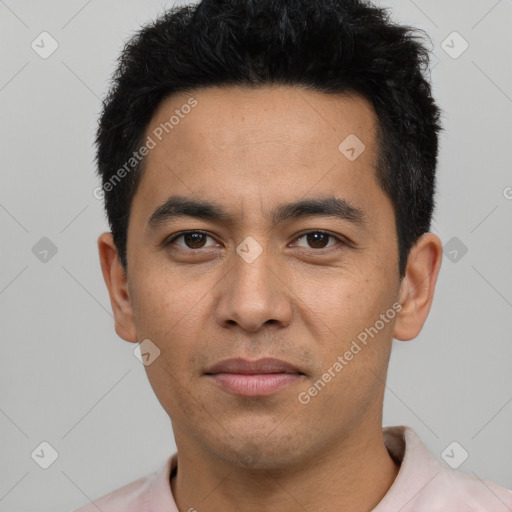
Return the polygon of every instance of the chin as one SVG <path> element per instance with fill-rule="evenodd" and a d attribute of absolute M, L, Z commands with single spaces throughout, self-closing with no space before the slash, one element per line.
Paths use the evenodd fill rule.
<path fill-rule="evenodd" d="M 216 457 L 222 459 L 227 463 L 242 468 L 258 470 L 273 470 L 286 469 L 292 464 L 299 463 L 304 456 L 304 443 L 298 438 L 290 438 L 289 434 L 282 437 L 271 435 L 273 427 L 260 434 L 256 434 L 253 430 L 243 435 L 239 429 L 231 439 L 225 436 L 212 447 Z"/>

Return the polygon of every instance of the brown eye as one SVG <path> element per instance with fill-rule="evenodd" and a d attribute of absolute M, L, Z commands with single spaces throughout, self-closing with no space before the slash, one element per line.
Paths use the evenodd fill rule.
<path fill-rule="evenodd" d="M 193 233 L 188 233 L 183 235 L 184 241 L 187 246 L 187 247 L 195 249 L 202 248 L 206 239 L 206 235 L 205 235 L 201 233 L 191 232 Z"/>
<path fill-rule="evenodd" d="M 304 233 L 297 238 L 297 240 L 305 240 L 308 245 L 307 249 L 308 248 L 317 249 L 324 249 L 329 247 L 334 244 L 328 245 L 330 239 L 337 241 L 341 244 L 341 240 L 326 232 L 317 230 Z"/>
<path fill-rule="evenodd" d="M 189 231 L 180 234 L 168 241 L 165 245 L 175 245 L 183 249 L 189 249 L 193 250 L 202 249 L 209 246 L 205 245 L 207 238 L 212 238 L 205 233 L 199 231 Z M 175 243 L 178 239 L 183 239 L 184 245 Z"/>

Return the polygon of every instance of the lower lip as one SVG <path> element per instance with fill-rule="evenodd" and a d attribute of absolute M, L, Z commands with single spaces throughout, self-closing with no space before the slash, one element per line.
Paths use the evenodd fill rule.
<path fill-rule="evenodd" d="M 220 373 L 209 375 L 221 388 L 230 393 L 245 396 L 266 396 L 274 393 L 297 382 L 303 375 L 295 373 L 253 374 L 255 375 L 242 374 Z"/>

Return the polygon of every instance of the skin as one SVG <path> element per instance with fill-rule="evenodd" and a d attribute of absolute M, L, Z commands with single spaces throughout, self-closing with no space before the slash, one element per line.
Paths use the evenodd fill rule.
<path fill-rule="evenodd" d="M 375 181 L 375 112 L 368 101 L 356 95 L 331 96 L 295 87 L 263 87 L 255 90 L 239 87 L 210 88 L 173 96 L 162 103 L 147 128 L 147 135 L 193 95 L 199 104 L 148 154 L 145 170 L 131 206 L 127 248 L 128 272 L 122 268 L 110 233 L 103 233 L 98 240 L 101 267 L 110 296 L 118 335 L 130 343 L 150 339 L 162 352 L 146 369 L 152 388 L 170 418 L 178 451 L 178 474 L 170 483 L 179 510 L 218 511 L 371 511 L 389 490 L 399 469 L 386 450 L 382 434 L 382 405 L 392 338 L 407 341 L 418 336 L 430 310 L 442 257 L 441 240 L 430 232 L 420 238 L 409 255 L 406 275 L 401 281 L 398 272 L 398 252 L 393 205 Z M 209 366 L 230 357 L 275 357 L 292 363 L 305 374 L 296 383 L 268 397 L 248 398 L 228 394 L 203 374 Z M 313 215 L 273 226 L 268 212 L 280 203 L 332 195 L 345 199 L 363 210 L 369 221 L 364 229 L 347 220 Z M 177 194 L 195 199 L 219 202 L 235 219 L 233 225 L 188 217 L 174 219 L 150 231 L 147 219 L 169 196 Z M 298 394 L 309 389 L 348 349 L 359 333 L 373 324 L 396 302 L 403 307 L 308 404 L 299 403 Z M 348 160 L 337 147 L 350 134 L 356 134 L 367 148 L 355 161 Z M 235 250 L 248 236 L 256 240 L 264 252 L 249 264 Z M 187 245 L 183 236 L 164 248 L 161 243 L 180 231 L 207 230 L 208 236 Z M 326 229 L 334 238 L 309 239 L 301 234 L 304 230 Z"/>

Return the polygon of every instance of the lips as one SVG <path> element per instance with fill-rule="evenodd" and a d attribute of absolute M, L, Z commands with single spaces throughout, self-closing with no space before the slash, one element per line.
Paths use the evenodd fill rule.
<path fill-rule="evenodd" d="M 255 361 L 251 361 L 241 358 L 234 358 L 222 361 L 209 368 L 205 373 L 208 374 L 215 374 L 224 373 L 250 375 L 267 374 L 280 374 L 284 373 L 291 374 L 304 374 L 297 367 L 285 361 L 272 358 L 263 358 Z"/>
<path fill-rule="evenodd" d="M 297 384 L 304 379 L 305 374 L 295 366 L 285 361 L 271 358 L 263 358 L 255 361 L 251 361 L 240 358 L 235 358 L 219 362 L 208 369 L 205 375 L 210 381 L 223 391 L 231 395 L 249 397 L 263 397 L 273 395 L 290 386 Z"/>

